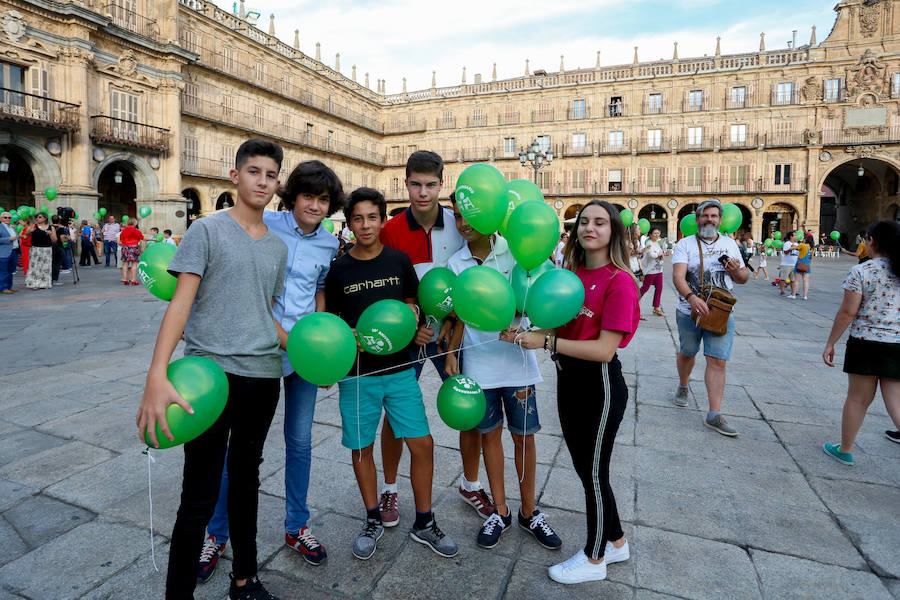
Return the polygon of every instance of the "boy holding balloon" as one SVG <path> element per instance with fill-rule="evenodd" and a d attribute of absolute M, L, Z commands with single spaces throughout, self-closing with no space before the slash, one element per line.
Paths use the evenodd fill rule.
<path fill-rule="evenodd" d="M 167 269 L 178 278 L 175 291 L 162 321 L 136 421 L 142 442 L 147 435 L 153 447 L 159 447 L 158 431 L 170 441 L 176 441 L 167 421 L 167 408 L 175 403 L 191 415 L 195 412 L 166 377 L 169 360 L 183 334 L 186 356 L 206 357 L 220 366 L 227 376 L 228 394 L 222 415 L 205 432 L 184 444 L 184 465 L 181 500 L 171 539 L 166 587 L 166 599 L 192 598 L 197 581 L 197 558 L 203 544 L 205 526 L 214 511 L 227 450 L 229 523 L 234 557 L 229 599 L 271 599 L 257 576 L 256 532 L 260 465 L 265 441 L 278 401 L 282 363 L 279 349 L 281 338 L 272 310 L 273 299 L 283 293 L 287 249 L 283 241 L 263 223 L 263 211 L 278 187 L 283 151 L 276 143 L 253 138 L 240 146 L 230 176 L 237 190 L 235 207 L 195 222 L 187 232 Z M 240 317 L 239 328 L 228 315 Z"/>
<path fill-rule="evenodd" d="M 350 251 L 333 262 L 325 281 L 325 302 L 327 310 L 341 317 L 353 328 L 358 328 L 360 351 L 350 376 L 339 382 L 339 404 L 342 420 L 342 444 L 351 450 L 354 471 L 366 510 L 366 521 L 353 546 L 353 555 L 365 561 L 373 555 L 385 527 L 396 526 L 400 520 L 385 521 L 380 510 L 373 446 L 383 407 L 394 436 L 405 441 L 411 455 L 410 475 L 416 511 L 415 521 L 409 535 L 412 539 L 427 546 L 440 556 L 451 557 L 458 553 L 457 545 L 439 529 L 431 510 L 433 463 L 433 445 L 420 389 L 406 349 L 413 339 L 421 346 L 430 340 L 430 329 L 424 326 L 416 328 L 418 278 L 408 254 L 383 245 L 379 237 L 386 220 L 386 202 L 380 192 L 367 188 L 359 188 L 350 195 L 344 212 L 357 242 Z M 363 328 L 363 317 L 384 302 L 388 308 L 382 314 L 384 325 L 377 329 Z M 388 323 L 408 322 L 403 335 L 393 335 L 397 328 Z"/>

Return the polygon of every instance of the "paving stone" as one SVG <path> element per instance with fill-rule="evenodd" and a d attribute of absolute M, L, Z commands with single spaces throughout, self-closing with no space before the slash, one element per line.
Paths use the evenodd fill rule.
<path fill-rule="evenodd" d="M 0 475 L 11 480 L 37 487 L 45 487 L 50 485 L 101 462 L 113 457 L 112 453 L 104 449 L 77 441 L 72 441 L 23 458 L 5 465 L 0 471 Z"/>
<path fill-rule="evenodd" d="M 834 480 L 814 477 L 810 479 L 812 485 L 821 496 L 824 503 L 833 511 L 840 516 L 851 516 L 864 518 L 879 523 L 891 524 L 896 522 L 896 513 L 886 513 L 884 508 L 900 506 L 900 488 L 894 486 L 878 485 L 858 482 Z"/>
<path fill-rule="evenodd" d="M 67 395 L 62 395 L 20 405 L 4 411 L 4 418 L 13 423 L 25 427 L 32 427 L 56 419 L 79 413 L 87 409 L 89 405 L 81 402 Z"/>
<path fill-rule="evenodd" d="M 79 440 L 118 452 L 130 446 L 138 450 L 139 445 L 137 429 L 135 425 L 135 408 L 126 408 L 116 401 L 116 406 L 111 406 L 107 403 L 91 408 L 83 408 L 78 412 L 44 422 L 39 426 L 38 430 L 61 437 Z"/>
<path fill-rule="evenodd" d="M 810 599 L 822 598 L 823 590 L 827 590 L 828 597 L 864 600 L 891 600 L 891 594 L 874 574 L 857 570 L 852 570 L 793 557 L 751 549 L 750 551 L 760 579 L 764 596 L 768 599 L 778 600 Z"/>
<path fill-rule="evenodd" d="M 897 541 L 900 537 L 900 522 L 896 519 L 891 522 L 875 522 L 854 516 L 837 516 L 841 524 L 848 532 L 851 538 L 863 554 L 871 563 L 874 570 L 878 575 L 900 579 L 900 562 L 898 558 Z"/>
<path fill-rule="evenodd" d="M 29 547 L 12 525 L 0 516 L 0 547 L 4 548 L 0 556 L 0 565 L 5 564 L 23 555 L 29 551 Z"/>
<path fill-rule="evenodd" d="M 513 568 L 505 593 L 502 597 L 509 600 L 515 600 L 523 598 L 540 598 L 548 600 L 558 599 L 563 600 L 594 600 L 598 598 L 611 599 L 629 599 L 633 597 L 634 591 L 632 587 L 614 581 L 609 578 L 605 581 L 595 582 L 589 582 L 577 585 L 566 585 L 555 582 L 547 576 L 547 566 L 540 564 L 536 564 L 523 560 L 518 560 Z M 567 556 L 560 556 L 560 561 L 569 557 Z M 484 597 L 479 594 L 472 597 Z"/>
<path fill-rule="evenodd" d="M 66 443 L 63 439 L 31 430 L 22 430 L 0 437 L 0 467 L 14 461 Z"/>
<path fill-rule="evenodd" d="M 887 579 L 883 578 L 882 582 L 886 587 L 893 595 L 895 599 L 900 599 L 900 580 L 896 579 Z"/>
<path fill-rule="evenodd" d="M 0 478 L 0 513 L 13 506 L 24 498 L 27 498 L 39 492 L 36 488 L 2 478 Z"/>
<path fill-rule="evenodd" d="M 542 506 L 558 508 L 580 512 L 585 512 L 585 492 L 580 480 L 574 470 L 558 466 L 552 469 L 538 504 Z M 617 508 L 621 520 L 630 521 L 634 520 L 634 479 L 630 477 L 616 477 L 611 474 L 610 482 L 616 501 Z"/>
<path fill-rule="evenodd" d="M 877 484 L 898 483 L 897 479 L 900 475 L 900 459 L 888 459 L 881 457 L 874 457 L 854 449 L 854 455 L 855 465 L 850 469 L 824 454 L 822 442 L 816 444 L 794 445 L 785 446 L 787 450 L 799 465 L 805 476 L 810 477 L 834 478 L 838 476 L 843 480 L 854 481 Z M 839 433 L 835 439 L 839 441 Z"/>
<path fill-rule="evenodd" d="M 35 548 L 41 545 L 47 540 L 64 533 L 95 518 L 93 514 L 78 507 L 63 503 L 41 495 L 27 499 L 4 513 L 4 517 L 12 525 L 31 548 Z"/>
<path fill-rule="evenodd" d="M 23 427 L 2 419 L 0 419 L 0 436 L 2 436 L 19 431 L 23 430 Z"/>

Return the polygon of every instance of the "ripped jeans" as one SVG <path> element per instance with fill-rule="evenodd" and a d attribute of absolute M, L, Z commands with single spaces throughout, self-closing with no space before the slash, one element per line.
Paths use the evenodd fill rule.
<path fill-rule="evenodd" d="M 486 410 L 484 418 L 477 427 L 478 432 L 483 434 L 502 426 L 505 412 L 509 431 L 517 435 L 531 435 L 541 430 L 536 403 L 535 389 L 533 385 L 528 386 L 495 388 L 484 390 L 486 401 Z"/>

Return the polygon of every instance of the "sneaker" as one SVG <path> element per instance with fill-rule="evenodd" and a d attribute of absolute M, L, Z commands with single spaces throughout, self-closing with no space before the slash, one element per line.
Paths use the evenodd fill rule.
<path fill-rule="evenodd" d="M 53 281 L 55 282 L 52 282 L 52 286 L 61 286 L 64 284 L 62 283 L 57 281 Z"/>
<path fill-rule="evenodd" d="M 327 558 L 327 554 L 325 549 L 312 534 L 308 527 L 303 527 L 297 534 L 289 533 L 285 533 L 285 541 L 287 545 L 295 550 L 310 564 L 317 566 L 325 562 Z"/>
<path fill-rule="evenodd" d="M 518 522 L 519 526 L 533 535 L 540 545 L 548 549 L 555 550 L 561 548 L 562 542 L 558 535 L 554 532 L 547 522 L 545 514 L 536 509 L 530 517 L 526 517 L 518 510 Z"/>
<path fill-rule="evenodd" d="M 483 488 L 473 491 L 467 491 L 461 486 L 459 486 L 459 492 L 465 502 L 472 506 L 482 518 L 488 518 L 494 511 L 494 506 L 491 499 Z"/>
<path fill-rule="evenodd" d="M 549 567 L 548 574 L 551 579 L 557 582 L 567 584 L 573 584 L 591 581 L 598 581 L 606 579 L 606 561 L 596 565 L 590 563 L 587 556 L 582 549 L 579 552 L 564 562 Z"/>
<path fill-rule="evenodd" d="M 673 399 L 673 403 L 677 406 L 681 407 L 685 407 L 688 405 L 689 393 L 689 388 L 679 386 Z"/>
<path fill-rule="evenodd" d="M 71 269 L 61 269 L 60 272 L 60 274 L 71 274 Z"/>
<path fill-rule="evenodd" d="M 243 587 L 238 587 L 235 583 L 233 573 L 230 574 L 231 580 L 229 595 L 229 600 L 278 600 L 278 598 L 267 592 L 257 576 L 250 577 Z"/>
<path fill-rule="evenodd" d="M 384 533 L 384 528 L 382 524 L 374 520 L 367 519 L 363 529 L 355 540 L 352 552 L 355 557 L 362 560 L 367 560 L 372 557 L 377 547 L 377 542 Z"/>
<path fill-rule="evenodd" d="M 379 509 L 383 527 L 394 527 L 399 523 L 398 496 L 397 492 L 383 492 L 380 498 Z"/>
<path fill-rule="evenodd" d="M 791 294 L 786 297 L 789 299 L 796 299 L 797 297 L 796 295 L 792 294 Z"/>
<path fill-rule="evenodd" d="M 808 301 L 808 297 L 807 296 L 803 296 L 802 298 L 804 301 Z"/>
<path fill-rule="evenodd" d="M 710 421 L 708 418 L 704 418 L 704 424 L 708 427 L 715 430 L 724 436 L 734 437 L 738 436 L 738 431 L 729 425 L 728 425 L 724 417 L 720 414 Z"/>
<path fill-rule="evenodd" d="M 493 548 L 499 543 L 501 535 L 511 526 L 512 519 L 511 514 L 504 516 L 495 511 L 483 523 L 477 537 L 477 545 L 483 548 Z"/>
<path fill-rule="evenodd" d="M 900 443 L 900 431 L 896 430 L 888 430 L 884 432 L 887 439 L 896 443 Z"/>
<path fill-rule="evenodd" d="M 609 541 L 606 543 L 604 555 L 604 561 L 607 565 L 615 563 L 627 561 L 630 557 L 630 551 L 627 539 L 622 547 L 617 548 Z"/>
<path fill-rule="evenodd" d="M 824 452 L 839 462 L 847 466 L 854 466 L 854 462 L 852 453 L 840 452 L 840 444 L 834 444 L 826 443 L 823 447 Z"/>
<path fill-rule="evenodd" d="M 208 581 L 216 570 L 219 557 L 223 554 L 227 541 L 217 543 L 215 536 L 208 536 L 205 541 L 201 551 L 197 573 L 197 579 L 199 583 L 204 583 Z"/>
<path fill-rule="evenodd" d="M 440 530 L 434 518 L 432 521 L 422 529 L 416 529 L 413 527 L 410 531 L 410 536 L 413 540 L 423 544 L 431 548 L 435 553 L 448 558 L 454 557 L 458 552 L 458 548 L 454 541 Z"/>

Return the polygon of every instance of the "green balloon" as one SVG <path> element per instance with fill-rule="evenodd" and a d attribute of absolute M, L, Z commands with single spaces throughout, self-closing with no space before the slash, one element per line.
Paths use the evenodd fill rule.
<path fill-rule="evenodd" d="M 461 214 L 472 227 L 481 233 L 487 235 L 494 233 L 503 221 L 508 209 L 508 185 L 504 176 L 494 166 L 483 163 L 479 163 L 467 167 L 458 178 L 455 192 L 456 202 Z"/>
<path fill-rule="evenodd" d="M 141 218 L 145 218 L 149 217 L 152 211 L 150 207 L 148 206 L 143 206 L 139 208 L 139 214 Z"/>
<path fill-rule="evenodd" d="M 24 228 L 24 226 L 22 224 L 18 224 L 16 227 L 16 230 L 19 234 Z"/>
<path fill-rule="evenodd" d="M 576 317 L 584 304 L 585 294 L 583 283 L 573 272 L 563 269 L 555 269 L 541 275 L 533 285 L 528 298 L 525 312 L 534 325 L 542 329 L 552 329 L 566 324 Z"/>
<path fill-rule="evenodd" d="M 782 236 L 782 232 L 778 231 L 775 231 L 772 235 L 775 240 L 781 240 Z"/>
<path fill-rule="evenodd" d="M 162 242 L 164 238 L 163 234 L 157 234 L 154 238 L 155 241 L 158 242 Z"/>
<path fill-rule="evenodd" d="M 307 381 L 320 386 L 328 386 L 340 380 L 348 374 L 355 360 L 357 351 L 356 340 L 350 327 L 336 315 L 324 312 L 315 312 L 307 315 L 300 319 L 290 331 L 286 346 L 286 350 L 290 364 L 298 375 Z"/>
<path fill-rule="evenodd" d="M 765 249 L 765 253 L 768 257 L 769 256 L 773 255 L 773 250 L 770 246 Z"/>
<path fill-rule="evenodd" d="M 141 254 L 138 265 L 138 274 L 143 285 L 157 298 L 167 301 L 171 300 L 175 291 L 177 279 L 168 272 L 168 267 L 176 251 L 176 247 L 169 244 L 152 244 Z"/>
<path fill-rule="evenodd" d="M 625 227 L 630 227 L 634 220 L 634 215 L 631 210 L 627 209 L 622 209 L 620 212 L 620 216 Z"/>
<path fill-rule="evenodd" d="M 49 209 L 46 205 L 42 205 L 39 210 L 40 212 L 46 214 L 44 215 L 49 215 Z"/>
<path fill-rule="evenodd" d="M 415 335 L 417 323 L 415 314 L 410 307 L 401 301 L 393 299 L 385 299 L 376 302 L 367 307 L 360 316 L 356 326 L 356 335 L 363 350 L 369 353 L 379 355 L 388 355 L 401 351 L 407 347 Z"/>
<path fill-rule="evenodd" d="M 524 268 L 529 270 L 538 266 L 548 259 L 558 243 L 559 239 L 559 219 L 554 209 L 544 202 L 526 202 L 517 207 L 510 216 L 507 227 L 508 233 L 507 237 L 510 250 L 518 263 Z"/>
<path fill-rule="evenodd" d="M 121 220 L 123 224 L 127 224 L 129 217 L 128 215 L 123 215 L 121 218 Z"/>
<path fill-rule="evenodd" d="M 166 410 L 166 419 L 174 439 L 170 442 L 163 434 L 157 424 L 156 433 L 160 448 L 170 448 L 194 439 L 203 433 L 219 418 L 225 407 L 228 398 L 229 388 L 227 376 L 220 366 L 208 358 L 197 356 L 188 356 L 169 364 L 167 368 L 167 377 L 181 397 L 190 404 L 194 410 L 194 414 L 189 414 L 177 404 L 170 404 Z M 147 434 L 145 440 L 148 446 L 152 445 Z"/>
<path fill-rule="evenodd" d="M 679 226 L 681 233 L 685 236 L 695 235 L 698 230 L 696 219 L 696 215 L 692 213 L 683 217 L 681 221 Z"/>
<path fill-rule="evenodd" d="M 103 207 L 100 207 L 98 211 L 101 216 L 101 217 L 106 215 L 107 213 L 107 209 Z"/>
<path fill-rule="evenodd" d="M 739 207 L 735 204 L 727 203 L 722 206 L 722 216 L 720 229 L 724 227 L 723 231 L 727 233 L 732 233 L 738 230 L 742 223 L 743 216 Z"/>
<path fill-rule="evenodd" d="M 92 216 L 95 221 L 99 221 L 101 218 L 101 216 L 99 212 L 95 212 Z"/>
<path fill-rule="evenodd" d="M 767 238 L 766 240 L 765 238 L 764 245 L 766 247 L 770 247 L 773 245 L 773 241 L 771 238 Z"/>
<path fill-rule="evenodd" d="M 324 229 L 328 231 L 329 233 L 333 233 L 335 228 L 335 226 L 334 222 L 330 219 L 325 218 L 322 222 L 322 225 Z"/>
<path fill-rule="evenodd" d="M 15 211 L 11 212 L 11 222 L 14 223 L 18 222 L 20 219 L 19 215 Z"/>
<path fill-rule="evenodd" d="M 510 282 L 514 292 L 516 303 L 516 310 L 520 313 L 525 313 L 526 289 L 529 294 L 533 285 L 542 274 L 555 268 L 554 263 L 548 260 L 529 272 L 520 265 L 516 263 L 511 272 Z"/>
<path fill-rule="evenodd" d="M 443 267 L 437 267 L 428 271 L 419 282 L 418 293 L 419 304 L 425 315 L 431 317 L 438 322 L 444 319 L 453 309 L 451 293 L 457 277 L 450 269 Z"/>
<path fill-rule="evenodd" d="M 524 179 L 519 179 L 508 182 L 508 196 L 509 200 L 507 212 L 499 228 L 499 232 L 505 237 L 507 237 L 507 229 L 509 217 L 515 209 L 522 203 L 532 201 L 537 201 L 544 202 L 544 198 L 539 187 L 531 181 Z"/>
<path fill-rule="evenodd" d="M 22 216 L 24 217 L 28 217 L 29 215 L 29 208 L 31 208 L 27 205 L 22 205 L 17 208 L 17 212 Z"/>
<path fill-rule="evenodd" d="M 784 243 L 782 240 L 778 239 L 779 240 L 775 240 L 775 242 L 773 244 L 776 249 L 780 249 L 783 247 Z"/>
<path fill-rule="evenodd" d="M 58 193 L 56 189 L 57 188 L 49 187 L 45 189 L 45 196 L 48 200 L 52 202 L 57 197 Z"/>
<path fill-rule="evenodd" d="M 840 236 L 841 235 L 839 231 L 835 230 L 830 233 L 830 237 L 834 240 L 839 240 Z"/>
<path fill-rule="evenodd" d="M 650 230 L 651 225 L 649 220 L 645 218 L 638 219 L 639 230 L 641 234 L 647 234 Z"/>
<path fill-rule="evenodd" d="M 484 417 L 486 410 L 486 401 L 484 393 L 479 384 L 473 379 L 460 373 L 449 378 L 442 384 L 437 397 L 437 407 L 440 417 L 449 427 L 461 431 L 467 431 L 476 427 Z"/>
<path fill-rule="evenodd" d="M 451 294 L 454 309 L 461 320 L 468 326 L 481 331 L 500 331 L 509 326 L 515 315 L 515 298 L 512 288 L 506 278 L 496 270 L 483 265 L 467 268 L 458 275 Z"/>

